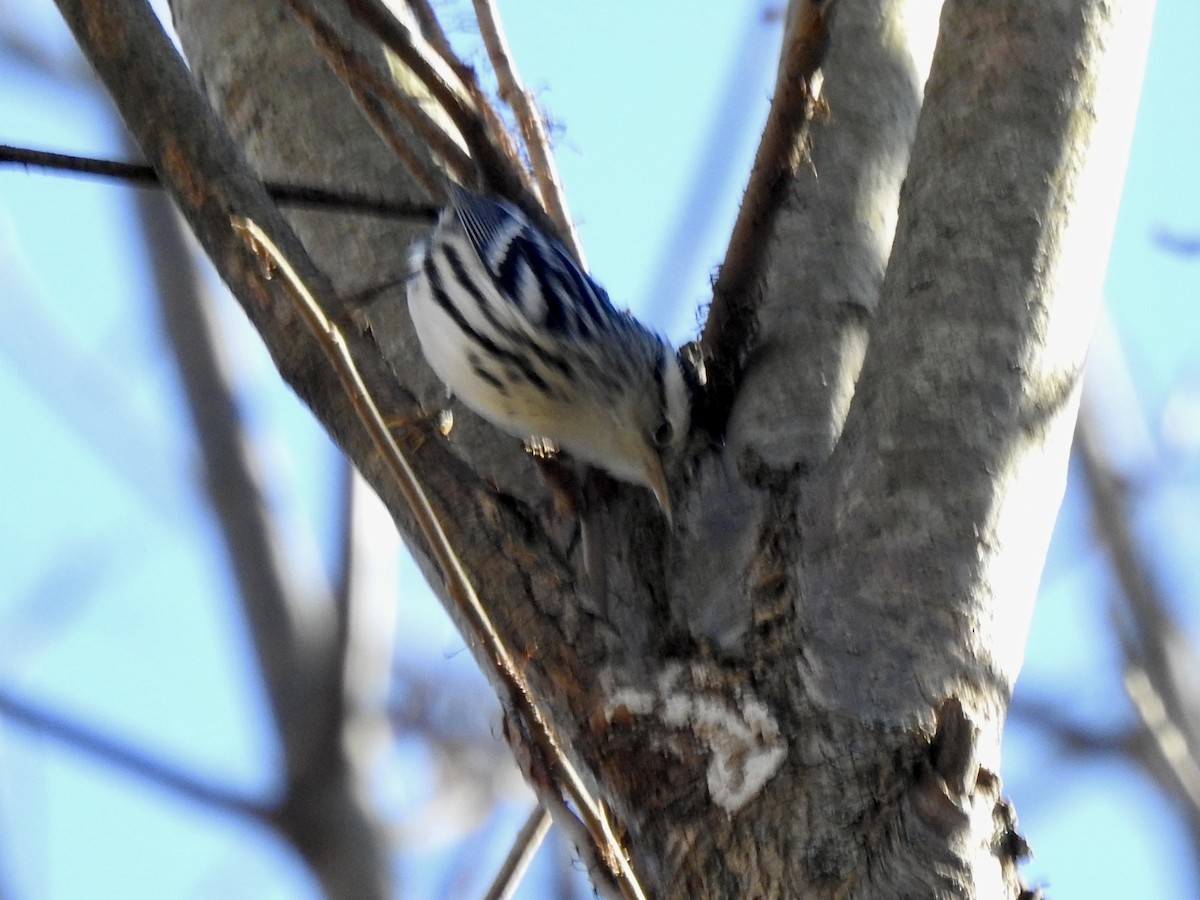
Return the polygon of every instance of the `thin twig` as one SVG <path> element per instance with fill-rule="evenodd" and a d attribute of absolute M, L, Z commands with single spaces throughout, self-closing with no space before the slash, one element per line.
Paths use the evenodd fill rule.
<path fill-rule="evenodd" d="M 1180 789 L 1179 774 L 1164 756 L 1162 738 L 1153 734 L 1143 723 L 1114 730 L 1096 729 L 1071 721 L 1066 712 L 1066 704 L 1049 701 L 1032 700 L 1018 696 L 1009 713 L 1009 722 L 1019 721 L 1027 726 L 1038 729 L 1056 744 L 1059 752 L 1071 763 L 1074 757 L 1092 758 L 1106 756 L 1122 758 L 1144 768 L 1167 796 L 1175 797 Z M 1193 805 L 1185 810 L 1193 839 L 1200 834 L 1200 826 Z M 1042 768 L 1051 768 L 1054 764 L 1044 759 Z"/>
<path fill-rule="evenodd" d="M 612 831 L 605 814 L 567 758 L 551 725 L 534 699 L 534 692 L 476 592 L 404 452 L 400 448 L 369 391 L 338 327 L 325 315 L 323 308 L 265 232 L 252 220 L 234 216 L 231 226 L 272 275 L 278 277 L 322 348 L 368 434 L 413 513 L 414 519 L 443 573 L 449 595 L 470 621 L 471 636 L 479 640 L 510 702 L 553 769 L 554 778 L 579 809 L 579 813 L 596 845 L 606 848 L 605 857 L 614 867 L 613 875 L 627 898 L 645 897 L 621 843 Z"/>
<path fill-rule="evenodd" d="M 238 411 L 235 386 L 226 352 L 227 339 L 215 310 L 206 300 L 184 227 L 166 196 L 138 192 L 134 204 L 150 258 L 162 332 L 177 369 L 204 476 L 201 480 L 258 658 L 265 661 L 265 671 L 290 672 L 287 685 L 268 685 L 274 710 L 295 709 L 276 718 L 277 732 L 292 744 L 288 770 L 292 781 L 304 781 L 313 770 L 338 757 L 341 720 L 337 719 L 331 735 L 325 735 L 324 713 L 338 693 L 328 689 L 329 676 L 336 673 L 335 647 L 324 629 L 305 639 L 303 610 L 308 603 L 319 609 L 333 608 L 332 597 L 316 585 L 301 584 L 288 560 L 287 543 L 264 495 L 263 467 Z"/>
<path fill-rule="evenodd" d="M 1173 718 L 1183 713 L 1183 706 L 1176 689 L 1165 645 L 1171 636 L 1178 633 L 1178 624 L 1172 621 L 1159 587 L 1143 558 L 1132 530 L 1125 487 L 1102 454 L 1093 423 L 1085 403 L 1076 426 L 1075 444 L 1092 505 L 1095 528 L 1107 550 L 1123 594 L 1128 602 L 1135 624 L 1137 646 L 1131 648 L 1166 701 Z"/>
<path fill-rule="evenodd" d="M 1135 665 L 1128 665 L 1124 678 L 1126 690 L 1148 733 L 1154 740 L 1160 756 L 1172 773 L 1180 790 L 1193 810 L 1200 810 L 1200 766 L 1189 744 L 1187 735 L 1179 726 L 1164 701 L 1164 697 L 1145 669 Z"/>
<path fill-rule="evenodd" d="M 485 894 L 483 900 L 509 900 L 522 879 L 529 865 L 549 830 L 551 823 L 551 816 L 539 803 L 532 811 L 515 838 L 512 847 L 489 888 Z"/>
<path fill-rule="evenodd" d="M 231 287 L 271 353 L 282 375 L 318 406 L 323 391 L 336 390 L 322 364 L 313 338 L 298 320 L 293 301 L 281 286 L 265 278 L 258 260 L 229 226 L 231 215 L 249 216 L 262 223 L 309 281 L 331 295 L 333 291 L 234 144 L 146 0 L 54 0 L 75 37 L 118 106 L 127 129 L 160 176 L 219 274 Z M 298 660 L 306 667 L 325 642 L 325 623 L 315 617 L 316 609 L 284 610 L 283 616 L 304 626 L 279 630 L 278 641 L 296 639 L 283 653 L 264 654 L 259 660 L 275 720 L 282 723 L 279 738 L 286 790 L 270 822 L 310 866 L 328 896 L 352 896 L 366 900 L 387 896 L 389 876 L 383 850 L 382 830 L 365 801 L 362 771 L 343 760 L 314 766 L 310 705 L 320 702 L 296 676 Z M 326 412 L 344 417 L 350 411 L 340 407 Z"/>
<path fill-rule="evenodd" d="M 348 9 L 352 15 L 365 25 L 410 69 L 459 129 L 465 132 L 471 129 L 478 120 L 470 95 L 460 80 L 451 62 L 428 52 L 428 44 L 394 16 L 382 0 L 345 0 Z"/>
<path fill-rule="evenodd" d="M 424 42 L 394 16 L 380 0 L 345 0 L 350 12 L 367 26 L 414 74 L 460 132 L 477 164 L 488 174 L 493 174 L 492 169 L 514 173 L 512 161 L 503 159 L 485 131 L 475 99 L 454 68 L 440 57 L 426 51 Z"/>
<path fill-rule="evenodd" d="M 623 897 L 627 899 L 630 895 L 627 891 L 623 891 L 621 883 L 615 883 L 610 868 L 602 859 L 593 837 L 558 794 L 552 789 L 536 781 L 532 784 L 542 808 L 546 809 L 566 839 L 575 849 L 588 874 L 596 894 L 603 900 L 619 900 Z"/>
<path fill-rule="evenodd" d="M 428 0 L 410 0 L 408 5 L 418 22 L 423 37 L 428 44 L 449 67 L 461 76 L 461 69 L 466 68 L 457 57 L 439 20 Z M 379 0 L 363 0 L 366 4 L 373 6 L 375 15 L 391 14 L 391 10 Z"/>
<path fill-rule="evenodd" d="M 1090 498 L 1096 532 L 1104 545 L 1121 589 L 1113 605 L 1112 619 L 1124 659 L 1124 685 L 1141 721 L 1139 750 L 1135 757 L 1171 796 L 1181 799 L 1193 835 L 1200 834 L 1200 725 L 1189 691 L 1179 682 L 1194 669 L 1195 649 L 1184 646 L 1186 639 L 1170 612 L 1162 587 L 1136 538 L 1127 481 L 1114 465 L 1097 416 L 1093 411 L 1097 396 L 1090 376 L 1086 383 L 1074 442 Z M 1123 360 L 1111 336 L 1111 324 L 1102 309 L 1101 328 L 1091 362 L 1103 362 L 1104 402 L 1111 407 L 1116 401 L 1117 410 L 1107 412 L 1125 422 L 1139 418 L 1136 400 L 1124 384 Z M 1116 608 L 1119 601 L 1126 608 L 1124 615 Z"/>
<path fill-rule="evenodd" d="M 379 74 L 363 55 L 349 46 L 333 26 L 306 0 L 285 0 L 300 20 L 309 30 L 316 46 L 339 78 L 350 90 L 375 129 L 435 201 L 444 203 L 446 199 L 442 177 L 413 151 L 406 137 L 398 133 L 378 103 L 381 97 L 401 116 L 434 153 L 442 159 L 459 180 L 470 180 L 475 172 L 470 159 L 451 134 L 421 107 L 416 98 L 397 89 L 394 83 Z"/>
<path fill-rule="evenodd" d="M 472 77 L 464 79 L 460 73 L 468 70 L 466 66 L 449 64 L 425 49 L 425 42 L 397 20 L 380 0 L 344 0 L 350 12 L 361 21 L 412 71 L 460 132 L 478 169 L 479 178 L 468 180 L 472 184 L 481 181 L 484 188 L 507 198 L 515 203 L 540 227 L 550 233 L 558 234 L 558 224 L 548 216 L 538 199 L 502 127 Z"/>
<path fill-rule="evenodd" d="M 414 0 L 410 6 L 421 28 L 421 33 L 432 49 L 457 77 L 467 93 L 475 109 L 484 118 L 484 128 L 499 148 L 503 155 L 531 187 L 516 148 L 503 121 L 481 87 L 474 69 L 457 57 L 428 0 Z M 388 20 L 395 17 L 381 0 L 357 0 L 357 7 L 371 10 L 371 20 L 366 22 L 366 16 L 361 16 L 369 28 L 375 22 Z M 376 35 L 381 36 L 376 28 Z"/>
<path fill-rule="evenodd" d="M 1180 667 L 1172 663 L 1173 644 L 1180 639 L 1180 627 L 1172 618 L 1159 588 L 1139 549 L 1131 525 L 1125 487 L 1104 458 L 1085 405 L 1076 427 L 1076 444 L 1091 499 L 1096 529 L 1107 550 L 1132 617 L 1132 624 L 1119 630 L 1126 658 L 1124 682 L 1129 695 L 1147 731 L 1157 743 L 1162 760 L 1174 776 L 1179 794 L 1189 802 L 1193 818 L 1200 814 L 1200 764 L 1196 757 L 1196 728 L 1192 711 L 1181 696 L 1176 674 Z"/>
<path fill-rule="evenodd" d="M 571 219 L 542 115 L 534 99 L 522 83 L 514 65 L 498 10 L 492 0 L 473 0 L 477 23 L 498 82 L 500 98 L 512 109 L 521 131 L 541 197 L 549 215 L 556 223 L 564 242 L 581 264 L 585 265 L 581 242 Z"/>
<path fill-rule="evenodd" d="M 273 814 L 270 808 L 250 799 L 205 783 L 148 757 L 138 751 L 90 731 L 62 717 L 38 708 L 0 689 L 0 716 L 17 723 L 164 789 L 211 808 L 264 822 L 269 822 Z"/>
<path fill-rule="evenodd" d="M 738 216 L 714 288 L 709 314 L 701 339 L 710 385 L 705 426 L 721 434 L 754 335 L 757 300 L 752 290 L 769 242 L 768 238 L 791 175 L 803 161 L 805 136 L 819 92 L 819 68 L 826 51 L 834 0 L 799 0 L 800 8 L 790 23 L 774 96 Z"/>
<path fill-rule="evenodd" d="M 1150 742 L 1143 728 L 1129 727 L 1105 730 L 1073 721 L 1069 715 L 1067 704 L 1039 698 L 1031 698 L 1017 694 L 1010 709 L 1008 723 L 1019 722 L 1026 727 L 1039 730 L 1053 740 L 1064 755 L 1091 756 L 1113 755 L 1130 757 L 1144 764 L 1144 747 Z"/>
<path fill-rule="evenodd" d="M 1200 235 L 1176 230 L 1160 225 L 1154 229 L 1153 238 L 1156 244 L 1164 250 L 1179 256 L 1188 257 L 1200 255 Z"/>
<path fill-rule="evenodd" d="M 373 214 L 406 218 L 422 222 L 434 222 L 438 211 L 436 207 L 403 202 L 394 202 L 354 192 L 340 191 L 311 186 L 264 182 L 267 193 L 282 206 L 319 208 L 332 211 Z M 0 165 L 15 165 L 52 172 L 64 172 L 120 181 L 136 186 L 162 189 L 158 175 L 150 165 L 78 156 L 0 144 Z"/>

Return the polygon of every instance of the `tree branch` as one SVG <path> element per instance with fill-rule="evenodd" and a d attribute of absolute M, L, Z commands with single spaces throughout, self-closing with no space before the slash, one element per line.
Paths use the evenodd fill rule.
<path fill-rule="evenodd" d="M 393 152 L 402 160 L 412 176 L 438 204 L 443 205 L 447 199 L 440 175 L 415 152 L 411 143 L 393 127 L 381 107 L 380 97 L 399 114 L 419 138 L 460 180 L 470 181 L 474 173 L 469 156 L 439 121 L 425 111 L 417 99 L 396 88 L 393 82 L 376 72 L 365 57 L 347 44 L 328 21 L 306 0 L 285 0 L 310 33 L 317 47 L 339 78 L 351 91 L 360 108 Z"/>
<path fill-rule="evenodd" d="M 423 36 L 433 49 L 452 70 L 458 71 L 458 67 L 462 65 L 455 54 L 437 16 L 428 0 L 412 0 L 409 5 L 418 22 Z M 373 18 L 381 16 L 384 11 L 390 15 L 390 10 L 378 0 L 365 0 L 366 5 L 375 8 L 371 14 Z"/>
<path fill-rule="evenodd" d="M 747 314 L 755 333 L 726 431 L 731 457 L 758 484 L 777 482 L 795 470 L 812 471 L 826 460 L 840 434 L 866 348 L 868 324 L 875 310 L 894 236 L 898 203 L 929 68 L 939 3 L 841 0 L 829 26 L 828 51 L 821 63 L 821 108 L 798 140 L 807 152 L 807 163 L 785 179 L 782 204 L 764 240 L 758 271 L 737 302 L 754 306 Z M 792 8 L 799 16 L 808 0 L 793 0 Z"/>
<path fill-rule="evenodd" d="M 543 774 L 560 760 L 544 758 L 541 732 L 551 733 L 613 836 L 602 852 L 627 852 L 648 893 L 677 897 L 786 893 L 872 897 L 967 894 L 985 878 L 1016 894 L 1017 837 L 994 773 L 995 742 L 1024 625 L 1021 614 L 1052 511 L 1082 345 L 1079 313 L 1052 301 L 1089 294 L 1096 245 L 1063 224 L 1071 204 L 1096 195 L 1104 207 L 1075 213 L 1096 222 L 1110 212 L 1112 170 L 1089 168 L 1088 146 L 1121 143 L 1093 135 L 1091 113 L 1111 115 L 1111 70 L 1100 71 L 1097 46 L 1141 33 L 1104 19 L 1110 4 L 1081 0 L 1074 10 L 1015 0 L 1003 9 L 953 2 L 911 175 L 874 344 L 838 451 L 802 482 L 792 462 L 751 485 L 769 504 L 735 520 L 727 542 L 751 548 L 726 594 L 743 588 L 775 602 L 755 607 L 754 638 L 727 655 L 677 634 L 672 612 L 685 592 L 680 549 L 697 533 L 689 520 L 668 540 L 635 503 L 604 503 L 597 519 L 615 535 L 605 559 L 610 590 L 597 599 L 581 587 L 574 523 L 553 516 L 543 489 L 521 480 L 529 465 L 494 433 L 464 413 L 450 440 L 432 433 L 422 443 L 415 395 L 441 406 L 443 390 L 423 367 L 399 296 L 369 310 L 370 336 L 394 364 L 388 372 L 367 337 L 342 328 L 377 405 L 414 423 L 400 431 L 440 521 L 475 584 L 488 585 L 487 614 L 515 672 L 503 671 L 486 639 L 470 645 L 507 701 L 514 683 L 530 694 L 512 705 L 547 717 L 509 716 L 517 746 Z M 300 160 L 320 170 L 377 144 L 336 83 L 297 92 L 297 71 L 319 68 L 291 20 L 248 26 L 253 8 L 220 0 L 175 0 L 181 37 L 213 100 L 267 169 Z M 384 496 L 434 587 L 447 584 L 446 564 L 419 529 L 315 346 L 273 284 L 256 272 L 243 299 L 290 379 Z M 393 273 L 405 239 L 350 228 L 330 234 L 324 221 L 307 232 L 345 284 Z M 224 201 L 213 211 L 225 231 L 234 215 L 259 223 L 322 301 L 334 296 L 273 221 Z M 215 235 L 208 239 L 222 272 L 248 269 L 252 262 Z M 184 206 L 215 179 L 205 170 L 175 185 Z M 533 781 L 560 815 L 559 772 Z M 478 635 L 470 605 L 446 604 L 464 634 Z M 1065 261 L 1086 257 L 1088 272 L 1069 282 Z M 753 341 L 753 327 L 747 340 L 722 338 L 739 357 Z M 336 142 L 324 130 L 316 115 L 337 117 Z M 173 159 L 149 136 L 151 159 Z"/>
<path fill-rule="evenodd" d="M 511 849 L 484 896 L 484 900 L 509 900 L 523 877 L 525 872 L 549 830 L 551 823 L 550 815 L 539 805 L 532 811 L 515 838 Z"/>
<path fill-rule="evenodd" d="M 520 721 L 540 759 L 544 760 L 555 789 L 568 795 L 597 847 L 602 848 L 615 880 L 627 898 L 643 897 L 623 847 L 612 831 L 601 808 L 570 761 L 550 719 L 536 701 L 534 692 L 506 641 L 493 622 L 408 459 L 394 438 L 349 352 L 343 335 L 325 314 L 319 302 L 267 235 L 250 220 L 235 219 L 232 227 L 255 247 L 266 268 L 283 282 L 313 335 L 317 336 L 325 354 L 369 434 L 388 471 L 403 496 L 444 575 L 446 588 L 459 612 L 468 623 L 467 636 L 482 648 L 492 679 L 503 687 L 503 698 Z"/>
<path fill-rule="evenodd" d="M 804 132 L 820 89 L 816 76 L 827 47 L 830 19 L 837 0 L 801 0 L 798 12 L 789 23 L 775 95 L 738 216 L 713 291 L 713 300 L 701 340 L 709 382 L 707 405 L 701 413 L 701 424 L 714 435 L 721 436 L 755 331 L 755 280 L 760 274 L 760 267 L 775 217 L 790 177 L 805 160 Z"/>
<path fill-rule="evenodd" d="M 433 206 L 391 201 L 352 192 L 305 185 L 293 185 L 265 180 L 263 186 L 268 195 L 279 205 L 288 207 L 325 209 L 342 212 L 369 213 L 430 223 L 436 220 L 439 209 Z M 83 157 L 0 144 L 0 165 L 13 165 L 49 171 L 88 175 L 138 186 L 162 188 L 157 173 L 150 165 Z"/>
<path fill-rule="evenodd" d="M 230 284 L 265 337 L 281 371 L 295 375 L 319 350 L 296 316 L 286 291 L 270 280 L 228 224 L 234 215 L 252 215 L 274 234 L 314 283 L 326 284 L 193 85 L 188 72 L 148 6 L 140 0 L 59 0 L 59 8 L 79 43 L 117 103 L 123 118 L 223 277 Z M 263 616 L 254 629 L 274 627 L 278 635 L 260 646 L 264 676 L 286 755 L 287 792 L 275 822 L 308 860 L 330 894 L 368 898 L 386 895 L 386 877 L 375 828 L 340 758 L 318 753 L 320 768 L 314 772 L 314 748 L 303 745 L 313 722 L 301 698 L 310 681 L 302 673 L 323 671 L 328 658 L 327 628 L 290 604 L 294 597 L 279 593 L 258 598 Z M 337 388 L 310 376 L 298 387 L 310 397 Z"/>
<path fill-rule="evenodd" d="M 276 730 L 285 748 L 287 780 L 298 779 L 312 768 L 328 745 L 318 739 L 323 732 L 322 714 L 330 707 L 329 674 L 334 663 L 329 618 L 333 612 L 332 598 L 311 584 L 302 592 L 287 562 L 287 551 L 268 509 L 259 461 L 244 429 L 225 360 L 219 349 L 225 342 L 212 312 L 199 292 L 200 283 L 173 212 L 161 196 L 138 195 L 137 208 L 151 256 L 162 327 L 176 362 L 203 468 L 202 483 L 222 538 L 268 693 Z M 319 610 L 319 623 L 308 610 Z"/>
<path fill-rule="evenodd" d="M 473 69 L 458 59 L 427 0 L 418 0 L 410 5 L 426 40 L 438 59 L 429 59 L 429 54 L 417 41 L 411 31 L 399 23 L 392 10 L 381 0 L 345 0 L 352 14 L 359 19 L 403 61 L 411 53 L 417 52 L 428 61 L 428 69 L 435 70 L 442 64 L 452 73 L 482 121 L 482 132 L 494 140 L 501 156 L 507 159 L 528 188 L 529 184 L 502 120 L 480 87 Z M 487 169 L 496 161 L 489 148 L 485 147 L 475 153 Z M 425 82 L 421 73 L 425 68 L 424 64 L 413 70 L 435 98 L 439 97 L 437 86 Z M 470 143 L 470 132 L 478 126 L 473 124 L 464 135 Z M 447 115 L 453 120 L 455 115 L 447 109 Z"/>
<path fill-rule="evenodd" d="M 997 811 L 999 735 L 1024 646 L 1031 608 L 1063 486 L 1087 340 L 1098 308 L 1104 267 L 1096 262 L 1112 234 L 1135 105 L 1122 92 L 1144 57 L 1151 18 L 1142 4 L 1081 0 L 1066 6 L 1011 0 L 983 8 L 965 0 L 950 0 L 945 7 L 871 341 L 839 444 L 828 463 L 806 482 L 800 505 L 802 596 L 797 598 L 795 634 L 802 636 L 806 687 L 822 708 L 864 723 L 883 722 L 914 739 L 933 730 L 937 711 L 947 702 L 959 703 L 975 729 L 969 740 L 977 765 L 963 795 L 943 794 L 955 808 Z M 906 845 L 890 863 L 931 890 L 946 889 L 980 865 L 998 865 L 1012 893 L 1020 890 L 1016 861 L 994 845 L 990 833 L 941 816 L 933 793 L 920 789 L 904 796 Z"/>
<path fill-rule="evenodd" d="M 1200 764 L 1196 753 L 1200 736 L 1200 712 L 1187 701 L 1179 679 L 1182 674 L 1195 672 L 1196 655 L 1173 617 L 1133 533 L 1127 490 L 1103 454 L 1089 415 L 1081 416 L 1076 429 L 1076 448 L 1091 501 L 1095 527 L 1111 561 L 1128 613 L 1128 619 L 1116 624 L 1125 658 L 1125 686 L 1146 730 L 1153 740 L 1162 765 L 1171 773 L 1174 784 L 1173 794 L 1189 807 L 1189 819 L 1200 824 Z"/>
<path fill-rule="evenodd" d="M 450 73 L 440 59 L 425 52 L 409 29 L 402 25 L 379 0 L 344 0 L 351 12 L 371 27 L 374 32 L 412 71 L 463 136 L 486 187 L 512 200 L 539 223 L 550 222 L 549 232 L 556 229 L 531 190 L 525 171 L 515 157 L 503 131 L 496 133 L 492 127 L 499 119 L 484 112 L 487 103 L 475 86 L 464 84 L 455 71 Z"/>
<path fill-rule="evenodd" d="M 473 0 L 477 23 L 499 84 L 500 97 L 514 113 L 520 128 L 541 198 L 548 214 L 557 226 L 557 232 L 582 266 L 586 265 L 582 245 L 570 216 L 542 115 L 534 99 L 521 82 L 512 59 L 498 10 L 492 0 Z"/>
<path fill-rule="evenodd" d="M 841 609 L 850 597 L 868 617 L 851 636 L 810 592 L 802 615 L 810 641 L 839 657 L 870 635 L 897 668 L 894 677 L 879 681 L 840 677 L 832 695 L 892 717 L 915 701 L 899 672 L 918 672 L 924 696 L 938 696 L 952 670 L 948 648 L 1004 639 L 975 661 L 973 679 L 1006 693 L 1019 658 L 1027 617 L 1064 480 L 1081 367 L 1098 305 L 1102 268 L 1096 265 L 1097 233 L 1110 236 L 1129 139 L 1108 141 L 1130 119 L 1129 105 L 1118 106 L 1116 84 L 1128 77 L 1126 56 L 1144 52 L 1147 19 L 1092 0 L 1081 0 L 1070 10 L 1013 0 L 983 17 L 968 2 L 947 3 L 872 342 L 838 451 L 804 498 L 810 585 Z M 995 623 L 1002 596 L 1006 631 L 980 633 L 978 622 Z M 927 551 L 934 548 L 963 564 L 931 566 Z M 991 82 L 999 66 L 1009 75 L 1000 87 Z M 978 103 L 985 81 L 988 104 Z"/>
<path fill-rule="evenodd" d="M 0 689 L 0 716 L 12 721 L 163 789 L 210 808 L 269 824 L 273 815 L 272 809 L 256 801 L 198 780 L 116 741 L 88 730 L 63 717 L 50 713 L 16 697 L 4 689 Z"/>

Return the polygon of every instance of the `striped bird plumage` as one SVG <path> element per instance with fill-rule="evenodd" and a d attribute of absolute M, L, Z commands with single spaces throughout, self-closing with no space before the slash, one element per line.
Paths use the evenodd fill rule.
<path fill-rule="evenodd" d="M 669 514 L 662 456 L 682 439 L 688 427 L 689 400 L 678 359 L 668 344 L 629 315 L 615 309 L 604 290 L 579 267 L 560 243 L 542 233 L 514 206 L 502 200 L 482 197 L 452 184 L 450 202 L 428 240 L 413 247 L 408 291 L 410 312 L 426 359 L 443 382 L 470 408 L 499 427 L 522 438 L 542 438 L 625 481 L 650 487 Z"/>

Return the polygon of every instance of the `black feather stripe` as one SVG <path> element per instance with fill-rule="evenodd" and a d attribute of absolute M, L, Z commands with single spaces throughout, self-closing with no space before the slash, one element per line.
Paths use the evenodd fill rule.
<path fill-rule="evenodd" d="M 518 209 L 505 202 L 479 196 L 451 184 L 451 211 L 427 247 L 426 266 L 435 301 L 474 344 L 495 363 L 484 370 L 493 379 L 527 380 L 545 394 L 565 399 L 582 384 L 595 393 L 615 396 L 649 388 L 645 376 L 651 372 L 660 404 L 665 404 L 663 343 L 661 339 L 612 305 L 605 290 L 581 269 L 562 245 L 537 230 Z M 476 326 L 467 321 L 474 309 L 479 315 Z M 490 383 L 480 372 L 481 366 L 472 366 L 479 378 Z M 435 258 L 436 272 L 428 267 L 429 257 Z"/>
<path fill-rule="evenodd" d="M 525 357 L 504 349 L 472 327 L 448 296 L 443 282 L 431 255 L 426 257 L 424 269 L 426 278 L 435 301 L 467 337 L 493 358 L 506 362 L 531 384 L 546 395 L 551 393 L 546 382 L 528 363 Z"/>
<path fill-rule="evenodd" d="M 441 255 L 445 259 L 458 286 L 473 298 L 478 310 L 496 334 L 500 335 L 511 345 L 530 349 L 537 359 L 557 371 L 567 380 L 574 380 L 574 370 L 561 356 L 553 353 L 540 344 L 533 342 L 525 335 L 501 323 L 492 308 L 492 304 L 467 270 L 467 266 L 458 252 L 446 242 L 442 241 L 435 246 L 434 253 Z"/>
<path fill-rule="evenodd" d="M 502 294 L 512 300 L 525 314 L 527 318 L 532 318 L 534 311 L 528 308 L 522 289 L 522 275 L 527 274 L 533 278 L 544 309 L 540 311 L 538 324 L 555 333 L 563 333 L 566 329 L 568 319 L 561 293 L 548 280 L 548 274 L 537 245 L 531 240 L 527 229 L 515 236 L 497 270 L 497 282 Z"/>
<path fill-rule="evenodd" d="M 544 319 L 538 324 L 555 333 L 572 333 L 575 337 L 592 338 L 596 331 L 604 331 L 616 313 L 603 289 L 583 271 L 560 243 L 542 234 L 515 207 L 473 194 L 453 184 L 451 194 L 454 210 L 472 247 L 487 269 L 493 274 L 503 293 L 528 315 L 532 313 L 523 303 L 520 278 L 526 273 L 533 277 L 545 306 Z M 564 304 L 563 297 L 572 301 Z"/>

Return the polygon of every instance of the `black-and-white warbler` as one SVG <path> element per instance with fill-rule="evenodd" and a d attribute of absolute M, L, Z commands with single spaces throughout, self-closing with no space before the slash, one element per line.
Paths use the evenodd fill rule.
<path fill-rule="evenodd" d="M 410 313 L 425 356 L 435 373 L 466 405 L 493 424 L 521 438 L 541 438 L 624 481 L 649 487 L 669 518 L 670 504 L 663 469 L 663 454 L 679 444 L 689 425 L 690 401 L 680 364 L 671 346 L 632 317 L 615 309 L 605 293 L 573 260 L 563 246 L 537 229 L 520 210 L 506 201 L 481 197 L 452 184 L 449 201 L 429 239 L 414 246 L 407 291 Z"/>

